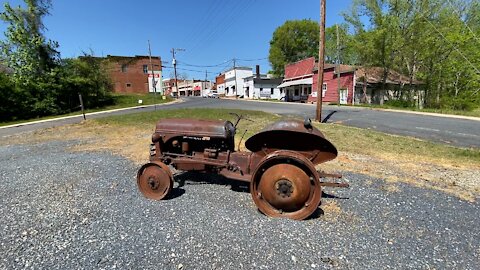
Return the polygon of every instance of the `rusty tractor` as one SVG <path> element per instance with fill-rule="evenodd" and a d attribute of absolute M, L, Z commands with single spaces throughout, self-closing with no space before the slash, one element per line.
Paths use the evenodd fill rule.
<path fill-rule="evenodd" d="M 138 187 L 145 197 L 155 200 L 162 200 L 171 192 L 173 185 L 173 175 L 169 166 L 181 171 L 194 171 L 218 174 L 230 179 L 249 183 L 252 198 L 259 210 L 266 215 L 301 220 L 311 216 L 317 209 L 321 200 L 322 186 L 341 187 L 348 187 L 347 183 L 324 182 L 320 180 L 327 177 L 342 178 L 337 174 L 329 174 L 316 170 L 315 166 L 333 159 L 337 157 L 337 149 L 317 128 L 313 127 L 310 120 L 281 120 L 270 125 L 246 140 L 245 147 L 251 152 L 235 151 L 235 135 L 239 121 L 245 117 L 234 114 L 238 117 L 234 125 L 231 121 L 184 119 L 163 119 L 157 122 L 150 150 L 150 162 L 140 168 L 137 175 Z"/>

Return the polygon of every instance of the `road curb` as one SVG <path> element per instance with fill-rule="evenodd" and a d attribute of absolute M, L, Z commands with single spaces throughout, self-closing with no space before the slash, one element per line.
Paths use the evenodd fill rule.
<path fill-rule="evenodd" d="M 178 99 L 171 102 L 157 104 L 141 106 L 137 106 L 122 108 L 96 112 L 86 113 L 85 116 L 97 115 L 102 114 L 127 110 L 136 109 L 147 108 L 157 106 L 163 106 L 171 104 L 180 103 L 184 101 L 180 99 Z M 9 125 L 5 126 L 1 126 L 0 129 L 4 129 L 8 128 L 25 126 L 42 123 L 55 121 L 80 117 L 83 117 L 82 113 L 77 115 L 67 116 L 61 117 L 42 120 L 28 122 Z"/>
<path fill-rule="evenodd" d="M 468 116 L 459 115 L 447 114 L 436 113 L 426 112 L 415 111 L 399 110 L 392 109 L 374 108 L 369 108 L 372 110 L 383 111 L 392 112 L 396 112 L 412 114 L 422 115 L 440 117 L 448 118 L 463 119 L 467 120 L 480 121 L 480 117 Z"/>

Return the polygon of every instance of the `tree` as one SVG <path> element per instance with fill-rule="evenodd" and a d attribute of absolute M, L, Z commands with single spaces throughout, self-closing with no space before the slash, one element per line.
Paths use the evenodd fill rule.
<path fill-rule="evenodd" d="M 284 72 L 284 66 L 289 63 L 301 60 L 313 56 L 318 58 L 319 26 L 317 22 L 305 19 L 303 20 L 299 20 L 287 21 L 281 26 L 274 31 L 272 38 L 270 42 L 269 59 L 272 66 L 274 75 L 278 76 L 282 76 Z"/>
<path fill-rule="evenodd" d="M 45 28 L 42 22 L 43 17 L 49 14 L 48 10 L 51 6 L 50 0 L 25 0 L 26 7 L 23 8 L 19 6 L 15 8 L 11 7 L 9 3 L 4 4 L 5 11 L 0 14 L 0 19 L 4 21 L 8 26 L 5 32 L 6 40 L 0 41 L 2 59 L 13 71 L 13 77 L 15 82 L 25 84 L 29 83 L 37 78 L 40 78 L 54 68 L 59 57 L 59 53 L 56 50 L 58 46 L 56 42 L 46 39 L 43 34 Z"/>
<path fill-rule="evenodd" d="M 413 81 L 422 80 L 425 93 L 424 106 L 438 108 L 460 109 L 464 110 L 480 107 L 480 71 L 480 26 L 480 10 L 478 2 L 465 0 L 454 0 L 446 2 L 438 0 L 355 0 L 349 12 L 344 14 L 345 19 L 353 29 L 351 45 L 355 48 L 360 66 L 378 66 L 383 68 L 383 91 L 386 87 L 386 81 L 389 70 L 395 70 L 409 76 L 411 85 L 403 85 L 400 97 L 410 104 L 414 104 L 412 91 L 402 91 L 406 89 L 414 90 Z"/>
<path fill-rule="evenodd" d="M 325 48 L 325 63 L 336 63 L 337 57 L 337 50 L 340 53 L 339 58 L 341 64 L 353 65 L 357 63 L 358 59 L 357 53 L 352 43 L 355 41 L 349 33 L 349 26 L 346 24 L 339 24 L 338 27 L 338 34 L 339 46 L 337 46 L 337 25 L 330 26 L 325 29 L 325 36 L 326 41 Z"/>

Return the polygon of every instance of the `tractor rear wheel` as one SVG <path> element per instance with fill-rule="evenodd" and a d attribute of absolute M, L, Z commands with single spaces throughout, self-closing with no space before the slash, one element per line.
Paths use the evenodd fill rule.
<path fill-rule="evenodd" d="M 280 150 L 273 153 L 264 158 L 260 163 L 253 174 L 250 188 L 253 200 L 261 212 L 272 217 L 281 217 L 299 220 L 305 219 L 314 213 L 317 209 L 320 203 L 321 197 L 321 188 L 318 174 L 313 164 L 306 158 L 302 155 L 291 151 Z"/>

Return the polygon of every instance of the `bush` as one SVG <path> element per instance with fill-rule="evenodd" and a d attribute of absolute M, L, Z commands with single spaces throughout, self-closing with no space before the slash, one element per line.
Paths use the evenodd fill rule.
<path fill-rule="evenodd" d="M 472 111 L 477 108 L 479 107 L 478 101 L 473 98 L 459 97 L 454 98 L 442 99 L 440 106 L 443 109 L 455 110 L 466 111 Z"/>
<path fill-rule="evenodd" d="M 108 76 L 102 66 L 101 59 L 90 57 L 83 57 L 79 59 L 68 59 L 63 61 L 57 66 L 42 76 L 34 79 L 29 82 L 14 82 L 12 76 L 4 73 L 0 73 L 0 121 L 7 121 L 36 118 L 44 116 L 61 114 L 79 110 L 79 99 L 78 94 L 82 94 L 84 104 L 86 108 L 96 108 L 113 104 L 114 100 L 111 93 L 112 85 Z"/>
<path fill-rule="evenodd" d="M 403 100 L 389 100 L 385 102 L 384 105 L 389 106 L 401 108 L 408 108 L 415 107 L 415 103 L 411 101 Z"/>

